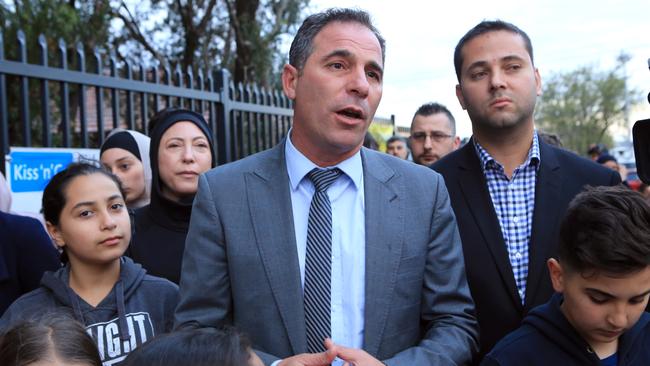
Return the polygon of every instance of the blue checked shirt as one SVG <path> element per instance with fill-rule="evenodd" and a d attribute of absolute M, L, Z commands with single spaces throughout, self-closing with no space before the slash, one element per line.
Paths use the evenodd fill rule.
<path fill-rule="evenodd" d="M 525 299 L 529 257 L 529 244 L 531 236 L 535 195 L 536 177 L 540 163 L 540 156 L 537 132 L 534 131 L 532 144 L 525 162 L 514 170 L 511 179 L 506 176 L 503 166 L 498 162 L 474 139 L 474 145 L 479 156 L 493 205 L 500 224 L 502 235 L 505 242 L 519 295 L 523 305 Z"/>

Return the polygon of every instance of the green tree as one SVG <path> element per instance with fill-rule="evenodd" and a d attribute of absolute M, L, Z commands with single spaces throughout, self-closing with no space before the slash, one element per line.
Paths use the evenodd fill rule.
<path fill-rule="evenodd" d="M 611 133 L 611 126 L 626 126 L 627 120 L 626 112 L 631 105 L 639 100 L 639 93 L 627 87 L 626 82 L 625 66 L 629 58 L 626 54 L 621 54 L 618 58 L 617 63 L 612 69 L 601 71 L 592 66 L 584 66 L 572 71 L 555 73 L 545 80 L 543 88 L 543 93 L 537 109 L 535 118 L 537 125 L 541 130 L 557 134 L 565 147 L 580 154 L 584 154 L 591 143 L 604 143 L 611 146 L 613 139 Z"/>
<path fill-rule="evenodd" d="M 65 42 L 66 59 L 67 67 L 71 69 L 78 68 L 76 53 L 78 43 L 82 44 L 86 57 L 86 69 L 93 63 L 90 56 L 95 48 L 106 49 L 108 44 L 111 12 L 108 2 L 100 0 L 77 1 L 73 0 L 18 0 L 12 1 L 0 0 L 0 28 L 3 34 L 5 58 L 13 60 L 22 59 L 18 38 L 19 30 L 24 33 L 24 52 L 29 63 L 41 64 L 41 53 L 39 43 L 39 35 L 46 35 L 46 45 L 48 52 L 48 65 L 61 67 L 58 53 L 59 39 Z M 10 140 L 16 142 L 21 141 L 23 132 L 20 126 L 20 115 L 18 99 L 19 85 L 15 77 L 7 76 L 8 98 L 9 130 Z M 41 138 L 42 124 L 40 117 L 43 106 L 34 102 L 39 99 L 40 86 L 36 80 L 29 80 L 29 96 L 31 101 L 29 111 L 33 142 L 36 146 L 42 143 Z M 54 122 L 60 120 L 60 112 L 57 107 L 59 95 L 56 83 L 51 83 L 50 96 L 52 100 L 51 117 Z M 77 110 L 78 92 L 76 88 L 70 88 L 71 114 L 70 118 L 74 120 Z"/>

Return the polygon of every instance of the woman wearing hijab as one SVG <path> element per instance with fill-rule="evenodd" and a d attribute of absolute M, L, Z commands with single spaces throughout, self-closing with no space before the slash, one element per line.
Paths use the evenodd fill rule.
<path fill-rule="evenodd" d="M 215 166 L 216 161 L 211 132 L 206 121 L 200 114 L 188 110 L 172 108 L 161 111 L 150 121 L 150 157 L 152 172 L 151 200 L 149 205 L 138 209 L 135 213 L 134 235 L 127 253 L 134 261 L 142 264 L 149 274 L 166 278 L 177 284 L 180 279 L 180 272 L 186 236 L 188 230 L 193 200 L 198 188 L 198 179 L 200 174 Z"/>
<path fill-rule="evenodd" d="M 100 149 L 100 160 L 104 168 L 116 175 L 120 180 L 126 193 L 126 203 L 129 209 L 136 209 L 149 204 L 151 189 L 151 177 L 152 177 L 149 154 L 150 139 L 145 135 L 136 131 L 120 129 L 114 129 L 107 137 Z"/>

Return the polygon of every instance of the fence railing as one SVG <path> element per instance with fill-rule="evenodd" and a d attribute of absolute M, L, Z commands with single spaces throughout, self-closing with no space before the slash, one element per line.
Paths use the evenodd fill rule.
<path fill-rule="evenodd" d="M 194 75 L 192 69 L 181 70 L 180 65 L 173 69 L 168 65 L 149 67 L 124 62 L 121 66 L 113 53 L 107 61 L 97 48 L 88 59 L 82 44 L 77 44 L 73 55 L 68 54 L 68 45 L 59 39 L 54 57 L 49 56 L 46 38 L 41 35 L 38 40 L 38 55 L 27 55 L 27 44 L 23 31 L 18 31 L 14 61 L 6 58 L 4 37 L 0 32 L 0 136 L 1 170 L 5 168 L 4 160 L 10 146 L 41 147 L 72 147 L 95 148 L 100 146 L 108 130 L 120 127 L 146 132 L 149 118 L 160 109 L 173 106 L 189 108 L 204 115 L 212 130 L 219 164 L 230 162 L 275 145 L 286 135 L 292 122 L 293 111 L 291 101 L 278 90 L 269 90 L 253 85 L 234 85 L 227 70 L 199 71 Z M 36 63 L 28 61 L 28 56 L 39 59 Z"/>

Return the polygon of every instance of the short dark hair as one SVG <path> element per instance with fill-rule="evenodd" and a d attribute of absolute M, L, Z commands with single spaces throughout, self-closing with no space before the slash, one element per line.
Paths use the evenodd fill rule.
<path fill-rule="evenodd" d="M 624 275 L 641 270 L 650 265 L 650 206 L 642 195 L 622 185 L 610 187 L 588 187 L 572 200 L 561 224 L 558 256 L 563 268 L 568 268 L 589 277 L 590 273 L 601 272 L 618 275 Z"/>
<path fill-rule="evenodd" d="M 211 328 L 185 329 L 158 336 L 131 352 L 124 361 L 123 366 L 173 366 L 178 365 L 211 366 L 217 365 L 224 366 L 240 366 L 249 364 L 251 345 L 250 341 L 244 336 L 231 327 L 221 329 Z"/>
<path fill-rule="evenodd" d="M 467 42 L 477 37 L 490 32 L 501 31 L 506 31 L 520 35 L 523 39 L 528 53 L 529 53 L 532 62 L 534 65 L 533 56 L 533 50 L 532 43 L 528 35 L 522 30 L 513 24 L 498 19 L 493 21 L 484 20 L 471 29 L 463 36 L 455 47 L 454 56 L 454 63 L 456 75 L 459 82 L 461 77 L 461 70 L 463 62 L 462 49 Z"/>
<path fill-rule="evenodd" d="M 445 113 L 450 121 L 451 133 L 454 137 L 456 134 L 456 126 L 455 119 L 452 114 L 447 107 L 439 103 L 435 102 L 431 102 L 422 105 L 418 108 L 414 115 L 412 121 L 411 128 L 412 130 L 414 120 L 418 115 L 423 116 L 428 116 L 439 113 Z"/>
<path fill-rule="evenodd" d="M 407 147 L 408 145 L 407 140 L 404 138 L 400 136 L 394 135 L 395 136 L 391 136 L 386 142 L 386 145 L 388 145 L 394 142 L 399 141 L 403 142 Z"/>
<path fill-rule="evenodd" d="M 54 354 L 65 364 L 82 363 L 94 366 L 101 366 L 102 364 L 95 342 L 85 330 L 82 325 L 69 317 L 55 316 L 44 316 L 39 320 L 30 320 L 15 324 L 0 337 L 0 365 L 25 366 L 44 360 Z"/>
<path fill-rule="evenodd" d="M 358 23 L 366 27 L 373 32 L 379 42 L 382 52 L 382 61 L 385 61 L 385 41 L 379 32 L 373 25 L 369 14 L 361 9 L 338 8 L 332 8 L 309 16 L 304 21 L 298 30 L 291 44 L 289 55 L 289 63 L 297 69 L 301 71 L 313 49 L 313 40 L 316 36 L 324 27 L 333 22 L 353 22 Z"/>
<path fill-rule="evenodd" d="M 44 189 L 42 200 L 42 205 L 44 220 L 58 227 L 61 212 L 67 201 L 66 193 L 66 189 L 73 179 L 79 176 L 86 176 L 98 173 L 104 175 L 114 181 L 123 197 L 127 197 L 126 196 L 119 178 L 113 174 L 95 165 L 83 162 L 69 164 L 64 170 L 57 173 L 50 181 Z"/>

